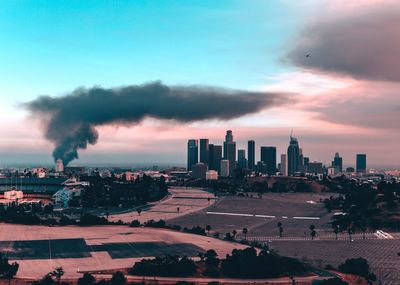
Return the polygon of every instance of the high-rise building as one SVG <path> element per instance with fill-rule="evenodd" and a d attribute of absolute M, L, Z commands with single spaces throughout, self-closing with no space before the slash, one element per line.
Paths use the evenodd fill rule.
<path fill-rule="evenodd" d="M 254 170 L 255 164 L 255 141 L 253 140 L 249 140 L 248 143 L 248 167 L 250 170 Z"/>
<path fill-rule="evenodd" d="M 291 176 L 292 176 L 298 171 L 299 167 L 299 147 L 297 138 L 290 136 L 290 143 L 287 151 L 288 161 L 288 175 Z"/>
<path fill-rule="evenodd" d="M 280 170 L 281 175 L 286 176 L 288 175 L 287 160 L 287 155 L 285 154 L 281 154 L 281 159 L 280 168 L 279 172 Z"/>
<path fill-rule="evenodd" d="M 200 162 L 207 164 L 208 164 L 209 160 L 209 140 L 207 139 L 200 139 Z"/>
<path fill-rule="evenodd" d="M 267 173 L 270 175 L 275 175 L 276 173 L 276 147 L 268 146 L 262 146 L 261 149 L 261 160 L 265 165 L 266 163 Z"/>
<path fill-rule="evenodd" d="M 299 166 L 303 166 L 304 164 L 304 159 L 303 152 L 302 148 L 299 148 Z"/>
<path fill-rule="evenodd" d="M 341 158 L 338 152 L 336 152 L 334 158 L 334 160 L 332 162 L 332 167 L 334 167 L 338 172 L 342 172 L 343 168 L 343 161 L 342 156 Z"/>
<path fill-rule="evenodd" d="M 228 177 L 230 175 L 230 171 L 229 167 L 230 165 L 230 161 L 225 159 L 224 159 L 220 161 L 220 176 L 223 177 Z"/>
<path fill-rule="evenodd" d="M 233 137 L 232 132 L 231 130 L 228 130 L 225 137 L 224 148 L 224 158 L 225 160 L 229 160 L 229 171 L 231 175 L 233 175 L 236 164 L 236 142 L 233 141 Z"/>
<path fill-rule="evenodd" d="M 366 173 L 367 163 L 366 158 L 366 154 L 357 154 L 356 157 L 356 169 L 357 173 Z"/>
<path fill-rule="evenodd" d="M 208 169 L 206 164 L 199 162 L 201 163 L 197 163 L 193 165 L 192 166 L 192 177 L 195 178 L 202 179 L 206 179 L 206 173 Z"/>
<path fill-rule="evenodd" d="M 209 169 L 212 170 L 216 170 L 219 174 L 220 172 L 220 164 L 222 157 L 222 146 L 220 145 L 209 144 Z"/>
<path fill-rule="evenodd" d="M 322 174 L 323 172 L 323 167 L 321 162 L 309 162 L 308 165 L 308 173 L 317 174 Z"/>
<path fill-rule="evenodd" d="M 247 169 L 247 162 L 245 149 L 239 149 L 238 152 L 238 167 L 242 169 Z"/>
<path fill-rule="evenodd" d="M 198 140 L 194 139 L 189 139 L 187 145 L 187 170 L 190 171 L 192 170 L 192 166 L 197 163 L 198 163 Z"/>
<path fill-rule="evenodd" d="M 59 173 L 64 172 L 64 168 L 63 161 L 61 159 L 57 159 L 56 164 L 56 172 Z"/>

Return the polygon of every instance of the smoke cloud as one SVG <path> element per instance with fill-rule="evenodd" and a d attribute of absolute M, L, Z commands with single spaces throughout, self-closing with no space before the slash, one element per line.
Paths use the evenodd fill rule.
<path fill-rule="evenodd" d="M 338 12 L 333 15 L 325 13 L 306 26 L 291 45 L 291 49 L 286 55 L 284 60 L 295 65 L 308 69 L 335 74 L 348 75 L 358 79 L 378 81 L 387 81 L 400 82 L 400 60 L 398 55 L 400 47 L 400 7 L 395 0 L 393 4 L 378 3 L 364 8 L 360 7 L 350 12 Z M 304 57 L 306 53 L 311 53 L 311 57 Z"/>
<path fill-rule="evenodd" d="M 94 145 L 98 140 L 99 135 L 95 127 L 103 125 L 129 125 L 138 123 L 148 117 L 164 120 L 172 120 L 184 123 L 212 119 L 226 120 L 253 113 L 267 108 L 281 105 L 289 102 L 289 97 L 284 94 L 242 91 L 200 86 L 168 86 L 160 82 L 156 82 L 140 85 L 135 85 L 118 88 L 107 89 L 98 87 L 90 88 L 80 88 L 62 97 L 42 96 L 24 105 L 34 116 L 38 116 L 46 122 L 45 129 L 45 137 L 56 145 L 53 154 L 54 160 L 61 159 L 66 166 L 70 161 L 79 158 L 78 150 L 86 149 L 89 144 Z"/>

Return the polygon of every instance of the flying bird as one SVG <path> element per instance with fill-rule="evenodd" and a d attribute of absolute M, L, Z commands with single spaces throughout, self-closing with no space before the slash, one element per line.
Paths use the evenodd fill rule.
<path fill-rule="evenodd" d="M 310 58 L 311 57 L 311 53 L 309 53 L 305 55 L 306 58 Z"/>

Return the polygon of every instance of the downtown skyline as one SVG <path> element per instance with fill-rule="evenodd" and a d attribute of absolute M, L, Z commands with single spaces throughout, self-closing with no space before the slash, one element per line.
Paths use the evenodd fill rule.
<path fill-rule="evenodd" d="M 68 94 L 80 86 L 110 88 L 154 82 L 158 80 L 169 86 L 184 86 L 201 85 L 253 92 L 265 92 L 287 96 L 283 103 L 225 120 L 215 118 L 191 122 L 180 122 L 147 118 L 137 123 L 121 125 L 109 124 L 96 126 L 99 137 L 97 144 L 80 151 L 80 159 L 73 161 L 71 165 L 115 163 L 185 164 L 186 159 L 184 151 L 187 138 L 210 138 L 210 143 L 221 142 L 226 129 L 233 129 L 238 149 L 247 149 L 247 139 L 255 139 L 257 148 L 263 145 L 277 146 L 277 154 L 285 153 L 291 129 L 312 159 L 329 165 L 335 153 L 340 152 L 345 166 L 355 166 L 356 153 L 367 153 L 369 167 L 400 167 L 398 144 L 400 133 L 398 128 L 400 100 L 396 93 L 399 87 L 400 62 L 397 57 L 400 35 L 397 28 L 400 10 L 395 1 L 362 1 L 352 4 L 342 1 L 306 1 L 301 4 L 290 1 L 242 1 L 187 3 L 152 4 L 125 2 L 118 4 L 73 1 L 54 4 L 49 1 L 24 3 L 17 1 L 2 3 L 3 8 L 0 13 L 0 41 L 8 44 L 0 46 L 0 76 L 0 132 L 0 164 L 53 164 L 52 149 L 54 144 L 45 139 L 43 132 L 43 120 L 34 117 L 20 104 L 34 101 L 42 93 L 56 98 Z M 73 11 L 77 5 L 81 7 L 80 14 Z M 337 40 L 338 31 L 345 41 Z"/>

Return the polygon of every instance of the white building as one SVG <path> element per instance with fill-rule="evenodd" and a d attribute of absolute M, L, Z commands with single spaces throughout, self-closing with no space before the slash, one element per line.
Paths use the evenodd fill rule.
<path fill-rule="evenodd" d="M 334 176 L 339 173 L 338 169 L 335 167 L 329 167 L 327 170 L 328 177 L 329 176 Z"/>
<path fill-rule="evenodd" d="M 206 173 L 206 180 L 218 180 L 218 172 L 214 170 L 208 170 Z"/>
<path fill-rule="evenodd" d="M 61 159 L 57 159 L 56 164 L 56 172 L 59 173 L 64 172 L 64 168 L 63 161 Z"/>
<path fill-rule="evenodd" d="M 15 200 L 24 198 L 23 197 L 23 193 L 24 192 L 20 191 L 14 189 L 9 191 L 4 192 L 4 199 L 11 200 Z"/>
<path fill-rule="evenodd" d="M 222 160 L 221 159 L 220 166 L 220 176 L 223 177 L 229 177 L 230 173 L 229 164 L 229 160 L 224 160 L 226 159 Z"/>
<path fill-rule="evenodd" d="M 285 154 L 281 154 L 281 160 L 279 172 L 280 172 L 282 176 L 287 176 L 288 174 L 288 170 L 287 155 Z"/>

